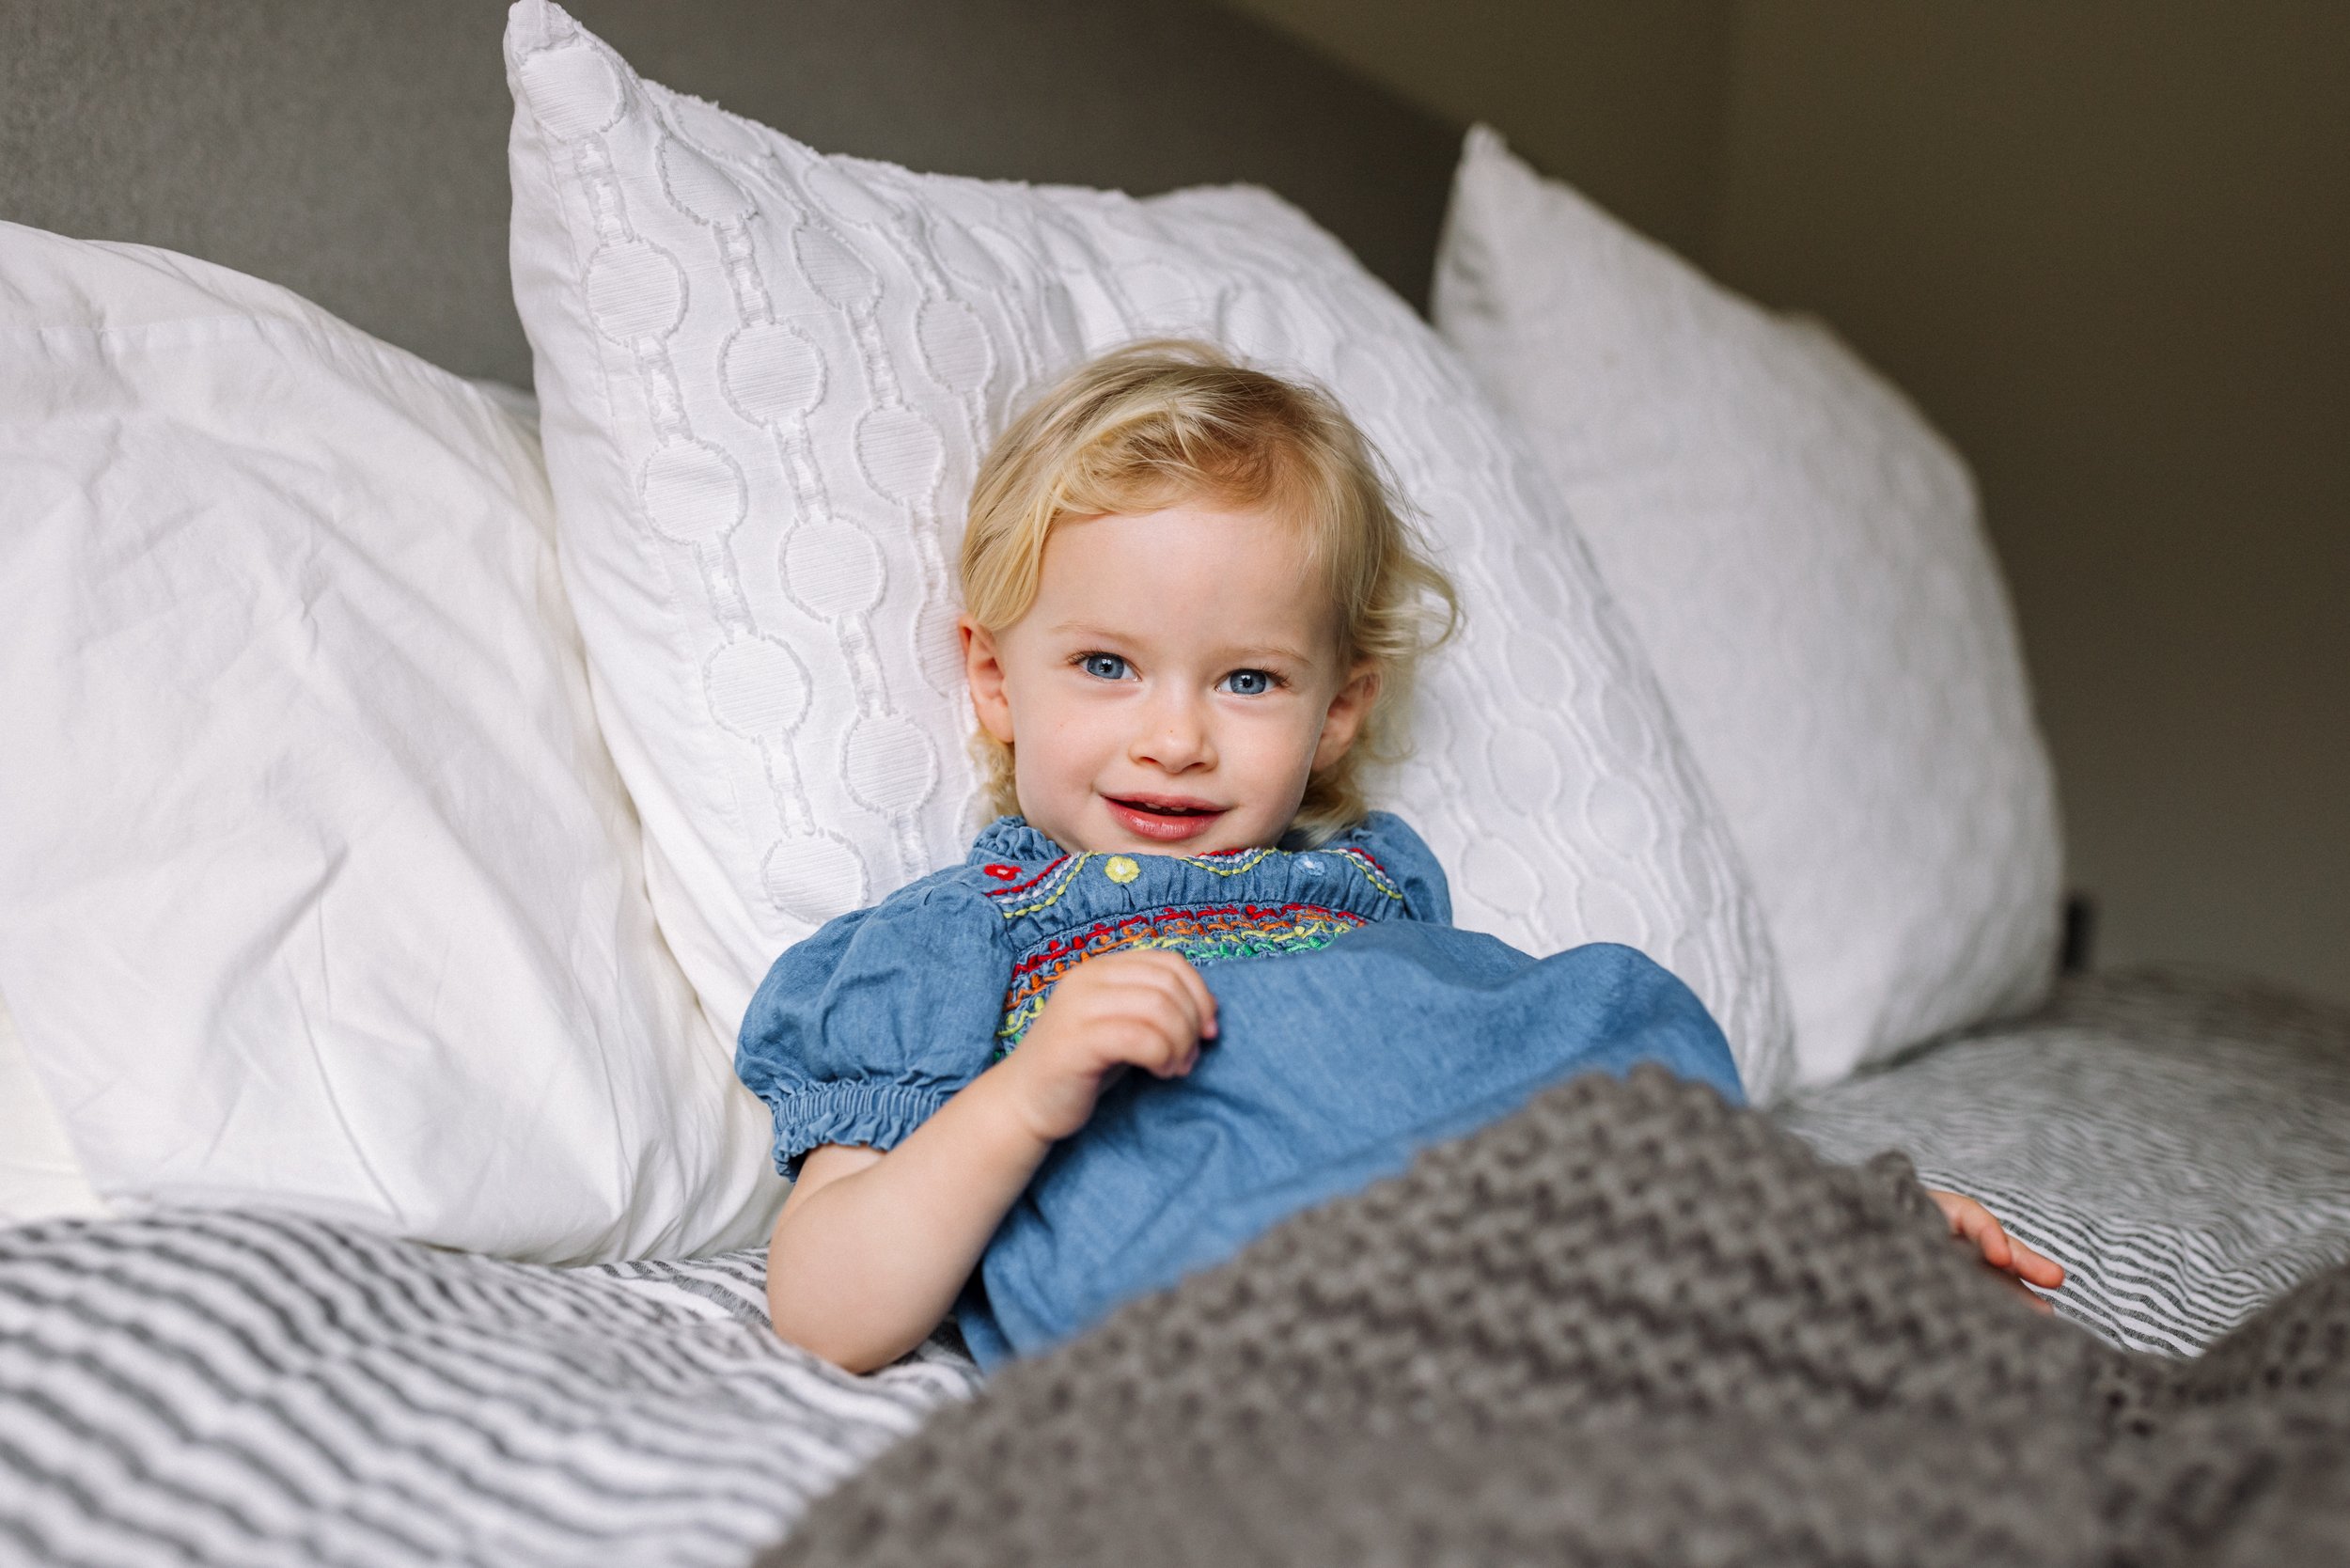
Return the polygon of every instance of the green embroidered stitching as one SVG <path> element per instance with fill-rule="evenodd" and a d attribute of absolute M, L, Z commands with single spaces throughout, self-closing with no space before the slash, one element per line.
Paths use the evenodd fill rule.
<path fill-rule="evenodd" d="M 1397 886 L 1371 858 L 1367 853 L 1357 849 L 1347 847 L 1326 852 L 1343 857 L 1356 864 L 1372 886 L 1393 900 L 1401 902 L 1404 897 Z"/>
<path fill-rule="evenodd" d="M 1240 874 L 1258 866 L 1268 856 L 1278 852 L 1272 848 L 1261 848 L 1244 861 L 1228 866 L 1216 864 L 1212 857 L 1179 856 L 1184 863 L 1224 877 Z"/>
<path fill-rule="evenodd" d="M 1074 883 L 1076 876 L 1086 863 L 1094 857 L 1090 851 L 1073 856 L 1052 891 L 1038 902 L 1024 906 L 1000 908 L 999 913 L 1008 920 L 1039 912 L 1058 902 Z"/>
<path fill-rule="evenodd" d="M 997 1033 L 1000 1042 L 990 1061 L 1002 1059 L 1028 1030 L 1060 978 L 1084 960 L 1110 952 L 1155 949 L 1178 951 L 1195 964 L 1314 950 L 1368 923 L 1362 916 L 1313 904 L 1293 903 L 1276 906 L 1244 904 L 1152 912 L 1097 923 L 1091 930 L 1054 943 L 1016 966 Z"/>

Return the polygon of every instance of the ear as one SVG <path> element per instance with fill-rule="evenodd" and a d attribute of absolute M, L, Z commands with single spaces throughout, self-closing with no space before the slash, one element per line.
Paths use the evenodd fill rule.
<path fill-rule="evenodd" d="M 1382 681 L 1378 666 L 1368 662 L 1356 666 L 1329 704 L 1310 768 L 1317 774 L 1340 760 L 1355 742 L 1376 699 Z"/>
<path fill-rule="evenodd" d="M 1009 747 L 1012 743 L 1011 713 L 1006 691 L 1005 672 L 995 634 L 965 615 L 958 618 L 958 630 L 962 644 L 967 684 L 976 717 L 982 729 L 993 739 Z"/>

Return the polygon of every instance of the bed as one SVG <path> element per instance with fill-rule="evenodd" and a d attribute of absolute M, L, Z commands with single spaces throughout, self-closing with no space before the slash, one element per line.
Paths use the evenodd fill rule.
<path fill-rule="evenodd" d="M 765 1327 L 753 1193 L 731 1192 L 688 1247 L 674 1230 L 607 1231 L 540 1254 L 694 1258 L 558 1266 L 484 1255 L 530 1252 L 454 1219 L 425 1247 L 329 1204 L 194 1203 L 0 1228 L 0 1557 L 40 1563 L 748 1562 L 822 1493 L 981 1380 L 949 1336 L 872 1378 L 851 1378 L 783 1345 Z M 291 287 L 353 324 L 465 376 L 527 386 L 535 366 L 509 287 L 508 91 L 499 71 L 500 7 L 452 0 L 391 8 L 33 3 L 6 21 L 0 218 L 58 233 L 175 247 Z M 1771 1114 L 1832 1161 L 1903 1149 L 1929 1183 L 1972 1193 L 2073 1275 L 2055 1309 L 2112 1346 L 2191 1356 L 2350 1247 L 2350 1014 L 2227 975 L 2068 973 L 2025 1014 L 1953 1029 L 1774 1102 Z M 1308 211 L 1413 306 L 1425 308 L 1455 133 L 1214 8 L 989 0 L 984 6 L 578 7 L 577 15 L 634 65 L 826 149 L 951 173 L 1150 191 L 1212 181 L 1261 182 Z M 1068 82 L 1120 83 L 1118 92 L 1066 92 Z"/>

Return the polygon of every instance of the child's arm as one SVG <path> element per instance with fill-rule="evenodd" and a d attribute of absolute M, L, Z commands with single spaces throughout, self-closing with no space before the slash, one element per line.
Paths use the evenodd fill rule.
<path fill-rule="evenodd" d="M 1189 1073 L 1201 1041 L 1215 1036 L 1214 999 L 1189 964 L 1170 951 L 1112 954 L 1081 964 L 1060 981 L 1017 1050 L 960 1090 L 892 1151 L 828 1144 L 810 1152 L 771 1235 L 766 1286 L 772 1320 L 780 1336 L 854 1372 L 884 1366 L 919 1343 L 947 1315 L 992 1235 L 1054 1143 L 1083 1126 L 1109 1075 L 1130 1064 L 1163 1078 Z"/>

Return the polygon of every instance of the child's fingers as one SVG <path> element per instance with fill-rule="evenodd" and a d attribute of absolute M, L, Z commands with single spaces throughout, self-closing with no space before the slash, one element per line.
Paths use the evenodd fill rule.
<path fill-rule="evenodd" d="M 1964 1238 L 1975 1247 L 1985 1264 L 1998 1271 L 2042 1313 L 2052 1312 L 2052 1306 L 2028 1287 L 2035 1285 L 2049 1290 L 2060 1288 L 2066 1277 L 2061 1265 L 2007 1233 L 1996 1217 L 1977 1200 L 1953 1193 L 1928 1188 L 1929 1194 L 1945 1215 L 1953 1234 Z"/>
<path fill-rule="evenodd" d="M 1162 1077 L 1186 1071 L 1198 1034 L 1188 999 L 1171 988 L 1146 983 L 1121 986 L 1113 999 L 1104 1041 L 1117 1059 L 1141 1066 Z"/>
<path fill-rule="evenodd" d="M 1218 1027 L 1216 999 L 1199 973 L 1188 961 L 1182 963 L 1179 980 L 1193 1000 L 1198 1024 L 1198 1038 L 1211 1040 L 1216 1037 Z"/>
<path fill-rule="evenodd" d="M 2025 1243 L 2011 1237 L 2010 1242 L 2015 1258 L 2012 1265 L 2013 1273 L 2034 1285 L 2052 1290 L 2061 1287 L 2066 1276 L 2061 1264 L 2034 1249 Z"/>
<path fill-rule="evenodd" d="M 1987 1211 L 1978 1209 L 1979 1218 L 1969 1216 L 1965 1233 L 1973 1242 L 1985 1262 L 2003 1271 L 2013 1272 L 2015 1260 L 2012 1245 L 2003 1229 Z"/>
<path fill-rule="evenodd" d="M 1191 1047 L 1179 1038 L 1155 1026 L 1144 1025 L 1131 1059 L 1154 1076 L 1164 1079 L 1181 1074 L 1185 1069 L 1185 1059 Z"/>
<path fill-rule="evenodd" d="M 1160 949 L 1136 955 L 1137 959 L 1150 961 L 1133 965 L 1122 973 L 1140 981 L 1157 986 L 1179 1000 L 1185 1011 L 1190 1039 L 1214 1039 L 1216 1029 L 1214 996 L 1192 964 L 1179 954 Z"/>
<path fill-rule="evenodd" d="M 2015 1276 L 2002 1272 L 1998 1277 L 2017 1294 L 2034 1310 L 2044 1315 L 2053 1315 L 2055 1309 L 2052 1303 L 2033 1291 Z"/>
<path fill-rule="evenodd" d="M 1931 1197 L 1945 1215 L 1953 1235 L 1962 1236 L 1976 1247 L 1984 1262 L 2003 1271 L 2013 1271 L 2014 1262 L 2009 1240 L 1996 1218 L 1980 1202 L 1958 1194 L 1928 1188 Z"/>
<path fill-rule="evenodd" d="M 1195 966 L 1177 953 L 1159 949 L 1150 956 L 1161 961 L 1157 969 L 1186 999 L 1196 1022 L 1196 1032 L 1199 1038 L 1213 1039 L 1216 1031 L 1216 1004 L 1214 996 Z"/>
<path fill-rule="evenodd" d="M 1156 1072 L 1169 1070 L 1192 1046 L 1199 1032 L 1192 1022 L 1192 1011 L 1182 997 L 1153 987 L 1138 986 L 1123 997 L 1120 1015 L 1141 1031 L 1136 1046 L 1141 1055 L 1127 1058 Z"/>

